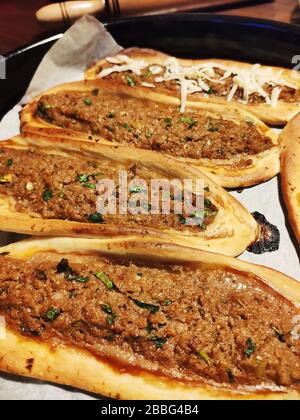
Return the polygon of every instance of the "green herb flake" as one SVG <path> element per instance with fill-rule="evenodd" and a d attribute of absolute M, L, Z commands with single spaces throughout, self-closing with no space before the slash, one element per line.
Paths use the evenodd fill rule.
<path fill-rule="evenodd" d="M 88 221 L 92 223 L 95 223 L 100 224 L 104 223 L 104 221 L 103 216 L 99 213 L 95 213 L 88 216 Z"/>
<path fill-rule="evenodd" d="M 178 216 L 179 218 L 179 223 L 185 225 L 187 224 L 187 220 L 184 216 L 180 215 Z"/>
<path fill-rule="evenodd" d="M 220 132 L 220 130 L 217 126 L 211 125 L 210 125 L 207 130 L 210 132 Z"/>
<path fill-rule="evenodd" d="M 167 342 L 167 338 L 155 337 L 154 337 L 150 340 L 153 341 L 157 349 L 163 349 L 163 347 L 166 343 Z"/>
<path fill-rule="evenodd" d="M 235 382 L 235 377 L 231 369 L 227 369 L 226 372 L 227 375 L 229 380 L 229 383 L 232 384 Z"/>
<path fill-rule="evenodd" d="M 8 167 L 11 167 L 13 164 L 13 159 L 8 159 L 6 163 L 7 168 Z"/>
<path fill-rule="evenodd" d="M 117 317 L 117 316 L 113 311 L 110 305 L 106 304 L 102 304 L 104 305 L 101 305 L 101 308 L 105 314 L 109 315 L 106 320 L 109 325 L 112 325 Z"/>
<path fill-rule="evenodd" d="M 95 90 L 91 90 L 93 91 L 91 92 L 93 96 L 98 96 L 99 92 L 99 89 L 93 89 Z"/>
<path fill-rule="evenodd" d="M 208 365 L 210 365 L 212 360 L 211 359 L 205 351 L 199 351 L 197 354 L 198 357 L 202 360 Z"/>
<path fill-rule="evenodd" d="M 92 104 L 92 100 L 90 98 L 86 98 L 82 101 L 86 104 L 84 105 L 91 106 Z"/>
<path fill-rule="evenodd" d="M 172 127 L 173 123 L 172 118 L 166 118 L 165 117 L 164 122 L 166 126 L 166 128 L 168 128 Z"/>
<path fill-rule="evenodd" d="M 146 138 L 148 139 L 152 137 L 154 133 L 151 131 L 147 131 L 145 134 Z"/>
<path fill-rule="evenodd" d="M 154 314 L 158 312 L 160 308 L 159 307 L 159 306 L 142 302 L 134 299 L 130 298 L 136 305 L 142 309 L 148 310 L 151 314 Z"/>
<path fill-rule="evenodd" d="M 213 205 L 212 201 L 210 199 L 206 198 L 204 200 L 204 204 L 206 208 L 211 208 Z"/>
<path fill-rule="evenodd" d="M 181 122 L 188 125 L 188 129 L 192 129 L 193 127 L 197 126 L 198 122 L 199 121 L 192 119 L 194 118 L 185 117 L 181 117 L 180 119 L 180 123 Z"/>
<path fill-rule="evenodd" d="M 132 129 L 128 123 L 124 123 L 120 124 L 121 127 L 125 129 L 129 132 L 132 132 Z"/>
<path fill-rule="evenodd" d="M 46 312 L 45 317 L 46 319 L 51 322 L 55 321 L 59 316 L 61 312 L 59 309 L 55 308 L 51 308 Z"/>
<path fill-rule="evenodd" d="M 210 188 L 209 187 L 205 187 L 204 190 L 206 192 L 210 192 Z"/>
<path fill-rule="evenodd" d="M 256 350 L 256 346 L 252 339 L 250 338 L 249 338 L 246 343 L 246 347 L 247 345 L 245 352 L 244 350 L 244 354 L 248 357 L 246 358 L 249 358 L 254 354 Z"/>
<path fill-rule="evenodd" d="M 111 119 L 115 118 L 116 114 L 114 112 L 110 112 L 107 114 L 107 118 Z"/>
<path fill-rule="evenodd" d="M 135 87 L 137 84 L 136 80 L 132 77 L 128 75 L 126 75 L 125 78 L 127 82 L 128 86 L 133 87 Z"/>
<path fill-rule="evenodd" d="M 208 91 L 206 93 L 209 95 L 211 95 L 215 93 L 216 92 L 215 89 L 214 90 L 211 86 Z"/>
<path fill-rule="evenodd" d="M 49 201 L 53 198 L 53 193 L 50 189 L 46 188 L 43 193 L 42 197 L 44 201 L 48 202 Z"/>
<path fill-rule="evenodd" d="M 115 288 L 115 287 L 114 283 L 110 280 L 109 276 L 104 272 L 97 272 L 96 274 L 95 272 L 95 277 L 98 279 L 105 285 L 107 289 L 111 290 Z"/>
<path fill-rule="evenodd" d="M 75 281 L 79 283 L 87 283 L 89 281 L 89 277 L 84 277 L 72 275 L 69 275 L 68 278 L 69 281 Z"/>
<path fill-rule="evenodd" d="M 143 277 L 143 273 L 142 272 L 138 272 L 137 274 L 136 272 L 136 276 L 142 278 Z"/>
<path fill-rule="evenodd" d="M 166 299 L 164 303 L 165 306 L 169 306 L 173 303 L 170 299 Z"/>
<path fill-rule="evenodd" d="M 129 192 L 134 194 L 135 193 L 139 193 L 143 190 L 142 189 L 140 186 L 136 186 L 131 188 L 130 188 Z"/>
<path fill-rule="evenodd" d="M 151 77 L 153 73 L 152 72 L 149 68 L 143 75 L 146 79 L 147 78 Z"/>

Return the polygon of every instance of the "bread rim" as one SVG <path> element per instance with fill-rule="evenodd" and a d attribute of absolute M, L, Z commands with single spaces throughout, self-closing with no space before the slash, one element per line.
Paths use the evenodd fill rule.
<path fill-rule="evenodd" d="M 285 124 L 300 111 L 300 102 L 290 103 L 280 100 L 276 108 L 273 108 L 267 104 L 263 103 L 257 104 L 250 103 L 244 104 L 237 101 L 228 102 L 226 98 L 214 97 L 205 98 L 200 94 L 193 94 L 193 106 L 200 107 L 202 102 L 207 103 L 221 104 L 245 110 L 254 114 L 261 120 L 270 125 L 276 125 L 281 126 Z M 124 54 L 131 58 L 144 61 L 150 65 L 153 64 L 164 65 L 166 60 L 172 57 L 171 56 L 152 49 L 134 48 L 127 48 L 117 54 Z M 234 66 L 239 68 L 250 69 L 252 64 L 244 62 L 230 60 L 216 59 L 200 59 L 196 60 L 188 59 L 177 59 L 182 66 L 188 66 L 211 62 L 217 63 L 221 65 L 230 67 Z M 263 65 L 262 68 L 269 69 L 275 72 L 282 71 L 282 77 L 292 84 L 300 87 L 300 79 L 297 71 L 279 67 L 269 66 Z M 99 73 L 99 69 L 106 60 L 104 59 L 93 64 L 85 71 L 85 79 L 92 80 L 97 78 Z M 160 91 L 166 94 L 171 94 L 168 90 L 160 86 Z M 142 89 L 149 92 L 149 88 L 144 88 Z"/>
<path fill-rule="evenodd" d="M 282 150 L 281 157 L 281 171 L 282 189 L 284 200 L 288 210 L 289 219 L 299 244 L 300 246 L 300 113 L 290 121 L 282 132 L 280 138 L 280 142 Z"/>
<path fill-rule="evenodd" d="M 283 388 L 264 390 L 257 387 L 221 388 L 205 383 L 190 384 L 163 377 L 151 372 L 126 370 L 118 369 L 85 351 L 79 350 L 72 346 L 62 345 L 52 349 L 47 343 L 22 336 L 8 326 L 6 339 L 1 341 L 0 352 L 0 370 L 6 372 L 79 388 L 93 393 L 109 397 L 127 400 L 238 400 L 300 400 L 300 390 L 291 388 Z M 221 255 L 200 251 L 195 251 L 190 249 L 169 244 L 151 243 L 133 240 L 125 241 L 121 238 L 111 239 L 93 239 L 47 238 L 45 239 L 30 239 L 10 245 L 0 249 L 0 253 L 9 253 L 10 257 L 20 259 L 29 259 L 35 254 L 41 252 L 54 252 L 69 258 L 75 257 L 80 254 L 123 256 L 131 259 L 147 259 L 161 263 L 205 263 L 225 267 L 230 267 L 239 271 L 252 273 L 298 307 L 300 303 L 300 284 L 295 280 L 271 269 Z M 28 361 L 33 359 L 32 369 L 28 370 Z"/>
<path fill-rule="evenodd" d="M 266 181 L 277 175 L 280 171 L 279 156 L 278 135 L 252 114 L 240 109 L 233 108 L 227 104 L 215 104 L 200 102 L 198 108 L 208 115 L 213 117 L 229 119 L 237 122 L 244 121 L 248 119 L 253 122 L 260 131 L 271 139 L 274 145 L 272 148 L 256 155 L 252 155 L 248 157 L 244 155 L 238 155 L 234 158 L 225 160 L 204 158 L 199 160 L 187 158 L 175 158 L 178 160 L 196 167 L 208 174 L 213 174 L 220 185 L 227 188 L 238 188 L 252 186 Z M 154 90 L 150 91 L 145 91 L 142 89 L 135 89 L 98 79 L 94 80 L 75 82 L 64 84 L 51 89 L 41 95 L 25 106 L 20 115 L 21 123 L 21 130 L 24 136 L 28 136 L 43 135 L 49 137 L 60 137 L 78 140 L 82 141 L 95 142 L 112 146 L 124 147 L 118 143 L 109 141 L 99 136 L 91 136 L 90 134 L 63 128 L 45 121 L 35 116 L 38 102 L 41 96 L 48 94 L 53 94 L 64 91 L 91 91 L 95 89 L 100 89 L 100 91 L 113 93 L 117 95 L 134 97 L 145 101 L 145 99 L 170 105 L 179 105 L 179 99 L 162 94 Z M 239 158 L 252 161 L 248 166 L 242 167 L 236 167 Z M 188 106 L 193 105 L 189 101 Z M 129 151 L 129 146 L 125 147 Z"/>
<path fill-rule="evenodd" d="M 258 239 L 260 232 L 258 225 L 252 216 L 239 202 L 207 176 L 196 169 L 183 164 L 175 160 L 152 152 L 137 149 L 134 155 L 129 160 L 129 152 L 124 148 L 113 148 L 105 145 L 74 141 L 67 139 L 59 139 L 53 140 L 44 136 L 24 139 L 19 137 L 2 143 L 0 145 L 16 149 L 24 149 L 33 148 L 42 153 L 79 157 L 93 160 L 97 159 L 110 165 L 116 165 L 120 169 L 126 170 L 133 163 L 141 164 L 151 172 L 162 178 L 168 176 L 172 179 L 180 179 L 203 180 L 205 185 L 209 188 L 212 199 L 218 207 L 219 211 L 213 224 L 209 225 L 206 230 L 198 234 L 186 231 L 182 232 L 174 229 L 157 229 L 145 226 L 131 227 L 101 224 L 85 223 L 51 219 L 42 219 L 33 214 L 20 213 L 14 210 L 15 203 L 12 198 L 4 195 L 0 196 L 0 225 L 2 230 L 32 235 L 52 236 L 87 237 L 131 236 L 150 241 L 160 238 L 160 240 L 194 248 L 203 249 L 214 252 L 218 252 L 232 256 L 240 255 L 249 246 Z"/>

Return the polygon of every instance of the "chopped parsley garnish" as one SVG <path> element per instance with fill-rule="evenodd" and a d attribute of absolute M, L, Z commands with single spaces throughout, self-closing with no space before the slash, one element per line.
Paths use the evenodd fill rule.
<path fill-rule="evenodd" d="M 249 338 L 246 343 L 246 347 L 247 345 L 245 352 L 244 350 L 244 354 L 248 357 L 246 358 L 249 358 L 254 354 L 256 350 L 256 346 L 252 339 L 250 338 Z"/>
<path fill-rule="evenodd" d="M 165 306 L 169 306 L 173 303 L 170 299 L 166 299 L 164 303 Z"/>
<path fill-rule="evenodd" d="M 179 223 L 180 223 L 184 225 L 187 223 L 187 219 L 181 215 L 177 216 L 179 217 Z"/>
<path fill-rule="evenodd" d="M 160 308 L 159 307 L 159 306 L 142 302 L 134 299 L 130 298 L 136 305 L 142 309 L 146 309 L 147 310 L 152 314 L 154 314 L 158 312 Z"/>
<path fill-rule="evenodd" d="M 50 189 L 46 188 L 44 191 L 42 196 L 44 201 L 48 202 L 49 201 L 53 198 L 53 193 Z"/>
<path fill-rule="evenodd" d="M 103 216 L 99 213 L 95 213 L 88 216 L 88 221 L 92 223 L 96 223 L 100 224 L 104 223 L 104 221 Z"/>
<path fill-rule="evenodd" d="M 213 204 L 210 199 L 206 198 L 205 197 L 204 202 L 205 207 L 210 208 L 214 205 Z"/>
<path fill-rule="evenodd" d="M 107 324 L 112 325 L 117 317 L 117 316 L 113 311 L 110 305 L 104 304 L 100 306 L 103 311 L 104 312 L 109 315 L 106 320 Z"/>
<path fill-rule="evenodd" d="M 235 382 L 235 378 L 231 370 L 232 369 L 227 369 L 226 372 L 227 376 L 228 374 L 229 383 L 232 384 Z"/>
<path fill-rule="evenodd" d="M 172 127 L 173 123 L 172 119 L 170 118 L 166 118 L 165 117 L 164 122 L 166 126 L 166 128 L 168 128 Z"/>
<path fill-rule="evenodd" d="M 132 193 L 140 193 L 142 190 L 140 186 L 136 186 L 131 188 L 130 188 L 129 192 Z"/>
<path fill-rule="evenodd" d="M 98 279 L 105 285 L 107 289 L 111 290 L 115 288 L 115 287 L 114 283 L 110 280 L 109 276 L 104 272 L 97 272 L 96 274 L 95 272 L 95 277 Z"/>
<path fill-rule="evenodd" d="M 107 118 L 113 119 L 114 117 L 115 119 L 116 114 L 114 112 L 110 112 L 107 114 Z"/>
<path fill-rule="evenodd" d="M 110 314 L 114 314 L 113 313 L 111 306 L 106 304 L 102 304 L 104 305 L 101 305 L 102 310 L 107 314 L 112 315 Z"/>
<path fill-rule="evenodd" d="M 89 281 L 89 277 L 84 277 L 72 275 L 69 275 L 68 278 L 69 281 L 75 281 L 81 283 L 87 283 Z"/>
<path fill-rule="evenodd" d="M 141 272 L 136 273 L 137 276 L 141 278 L 142 276 L 143 278 L 143 273 Z"/>
<path fill-rule="evenodd" d="M 147 131 L 145 134 L 146 138 L 148 138 L 148 139 L 152 137 L 154 133 L 151 131 Z"/>
<path fill-rule="evenodd" d="M 152 72 L 149 68 L 147 71 L 148 72 L 146 72 L 142 75 L 146 78 L 148 78 L 152 76 Z"/>
<path fill-rule="evenodd" d="M 98 174 L 81 174 L 77 175 L 76 180 L 76 181 L 81 183 L 85 188 L 94 189 L 96 189 L 96 184 L 92 182 L 90 182 L 90 179 L 96 180 L 96 177 L 103 174 L 99 173 L 96 173 Z"/>
<path fill-rule="evenodd" d="M 133 87 L 135 87 L 137 84 L 136 80 L 132 77 L 128 75 L 125 76 L 128 86 Z"/>
<path fill-rule="evenodd" d="M 129 132 L 132 132 L 132 129 L 128 123 L 127 123 L 120 124 L 121 127 L 125 129 Z"/>
<path fill-rule="evenodd" d="M 197 354 L 198 357 L 202 360 L 208 365 L 210 365 L 211 361 L 211 359 L 205 351 L 199 351 Z"/>
<path fill-rule="evenodd" d="M 93 89 L 95 90 L 91 90 L 93 91 L 91 92 L 93 96 L 98 96 L 99 92 L 99 89 Z"/>
<path fill-rule="evenodd" d="M 207 130 L 211 132 L 219 132 L 220 130 L 217 126 L 211 125 L 210 125 Z"/>
<path fill-rule="evenodd" d="M 45 317 L 46 319 L 51 322 L 55 321 L 57 319 L 61 312 L 59 309 L 55 308 L 51 308 L 46 312 Z"/>
<path fill-rule="evenodd" d="M 90 106 L 92 105 L 92 100 L 90 98 L 86 98 L 82 101 L 84 101 L 85 105 Z"/>
<path fill-rule="evenodd" d="M 214 94 L 216 92 L 215 89 L 214 90 L 211 86 L 208 91 L 206 93 L 210 95 Z"/>
<path fill-rule="evenodd" d="M 157 349 L 162 349 L 164 345 L 167 341 L 167 338 L 155 337 L 154 336 L 151 340 L 153 341 Z"/>
<path fill-rule="evenodd" d="M 13 159 L 8 159 L 6 165 L 7 167 L 11 167 L 13 164 Z"/>
<path fill-rule="evenodd" d="M 188 125 L 188 129 L 192 129 L 193 127 L 197 126 L 198 122 L 199 121 L 192 119 L 194 118 L 185 117 L 181 117 L 180 120 L 180 122 L 184 123 Z"/>

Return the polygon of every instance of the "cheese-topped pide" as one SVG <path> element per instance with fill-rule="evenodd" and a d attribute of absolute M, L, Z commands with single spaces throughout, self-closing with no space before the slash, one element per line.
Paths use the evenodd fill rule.
<path fill-rule="evenodd" d="M 103 78 L 117 83 L 126 84 L 132 87 L 141 87 L 147 89 L 158 89 L 172 95 L 179 96 L 181 100 L 181 111 L 185 110 L 187 101 L 197 102 L 202 101 L 224 103 L 249 109 L 260 118 L 268 123 L 275 124 L 282 124 L 286 122 L 300 110 L 300 83 L 299 76 L 296 71 L 268 66 L 216 59 L 208 60 L 185 60 L 172 57 L 153 50 L 133 48 L 124 51 L 113 57 L 109 57 L 96 63 L 86 73 L 86 79 Z"/>

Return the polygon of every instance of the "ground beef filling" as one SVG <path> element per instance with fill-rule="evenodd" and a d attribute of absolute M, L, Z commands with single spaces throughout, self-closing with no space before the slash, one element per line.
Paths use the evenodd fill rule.
<path fill-rule="evenodd" d="M 151 196 L 151 179 L 161 179 L 153 173 L 139 166 L 133 165 L 127 170 L 128 182 L 136 180 L 135 188 L 129 189 L 128 196 L 128 214 L 102 215 L 97 213 L 96 204 L 98 196 L 95 184 L 102 179 L 107 179 L 115 181 L 115 186 L 119 185 L 119 171 L 95 161 L 85 161 L 81 159 L 42 154 L 35 151 L 26 151 L 4 148 L 0 150 L 0 194 L 8 195 L 16 201 L 15 210 L 24 213 L 31 212 L 45 219 L 56 219 L 99 224 L 108 224 L 123 227 L 147 227 L 160 229 L 171 228 L 181 231 L 187 231 L 199 233 L 214 221 L 218 211 L 216 206 L 211 200 L 211 193 L 206 187 L 203 214 L 175 214 L 176 201 L 184 199 L 171 190 L 168 197 L 170 201 L 171 214 L 148 214 L 152 209 L 150 204 L 144 209 L 136 196 L 142 194 L 142 187 L 139 187 L 138 179 L 146 181 L 149 187 L 148 192 L 149 204 Z M 137 205 L 145 214 L 134 214 L 130 206 L 131 200 L 137 200 Z M 192 225 L 188 224 L 189 217 L 196 217 L 199 222 Z M 118 189 L 116 194 L 117 210 L 119 205 Z M 160 200 L 160 207 L 164 197 L 161 193 Z M 195 204 L 196 197 L 194 194 L 192 203 Z"/>
<path fill-rule="evenodd" d="M 197 159 L 201 158 L 216 159 L 229 159 L 238 155 L 254 155 L 272 148 L 273 144 L 270 138 L 264 135 L 257 129 L 252 120 L 248 120 L 238 124 L 227 120 L 207 117 L 198 112 L 188 112 L 184 115 L 179 113 L 178 107 L 127 97 L 101 93 L 96 90 L 92 92 L 62 92 L 51 95 L 45 95 L 39 101 L 37 109 L 37 116 L 61 127 L 100 136 L 110 141 L 139 148 L 157 151 L 176 157 Z"/>
<path fill-rule="evenodd" d="M 143 86 L 145 83 L 150 84 L 168 91 L 178 92 L 179 96 L 180 89 L 176 80 L 166 81 L 158 84 L 155 79 L 161 77 L 165 74 L 166 69 L 160 66 L 162 69 L 161 73 L 155 75 L 151 72 L 149 67 L 145 69 L 141 75 L 139 76 L 130 72 L 113 73 L 106 77 L 105 80 L 110 80 L 114 82 L 120 82 L 132 87 L 139 86 Z M 212 97 L 227 97 L 233 86 L 233 76 L 224 80 L 225 83 L 218 83 L 205 80 L 210 89 L 208 93 L 197 93 L 193 95 L 208 95 Z M 278 86 L 282 90 L 279 99 L 289 103 L 300 102 L 300 91 L 286 86 Z M 264 98 L 258 94 L 252 94 L 249 98 L 249 103 L 256 104 L 265 103 L 265 98 Z M 234 96 L 234 100 L 237 101 L 243 99 L 243 93 L 242 89 L 238 89 Z M 225 73 L 224 70 L 218 69 L 215 68 L 216 75 L 215 79 L 223 77 Z M 263 88 L 269 95 L 275 87 L 267 84 Z M 108 63 L 99 68 L 99 73 L 105 68 L 111 67 L 112 66 Z"/>
<path fill-rule="evenodd" d="M 184 380 L 195 381 L 212 381 L 218 385 L 243 386 L 261 385 L 263 389 L 274 385 L 300 387 L 300 343 L 291 332 L 295 328 L 292 319 L 300 314 L 299 309 L 277 294 L 252 275 L 223 268 L 206 265 L 195 268 L 188 266 L 166 266 L 160 267 L 85 256 L 76 256 L 76 263 L 66 259 L 60 260 L 56 254 L 51 256 L 40 254 L 24 263 L 5 256 L 0 256 L 0 315 L 4 316 L 9 326 L 24 335 L 48 342 L 52 345 L 66 343 L 91 352 L 95 355 L 127 368 L 141 368 Z"/>

